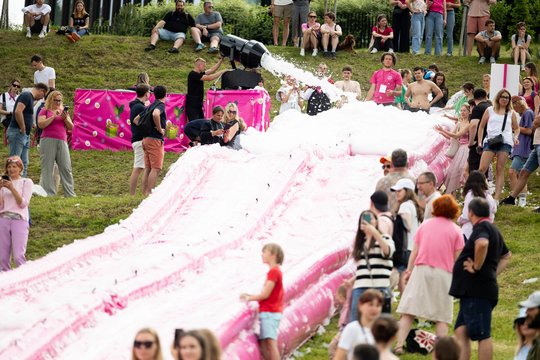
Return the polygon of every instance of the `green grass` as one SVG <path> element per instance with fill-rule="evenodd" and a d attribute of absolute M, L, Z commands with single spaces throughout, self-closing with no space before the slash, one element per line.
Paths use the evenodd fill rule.
<path fill-rule="evenodd" d="M 152 85 L 163 84 L 172 92 L 185 92 L 187 75 L 192 67 L 195 56 L 203 55 L 211 66 L 218 58 L 205 52 L 195 55 L 190 41 L 175 55 L 167 53 L 168 44 L 159 42 L 157 50 L 146 54 L 143 50 L 149 39 L 137 37 L 90 36 L 75 44 L 68 43 L 63 37 L 51 34 L 44 40 L 33 39 L 27 40 L 21 32 L 0 31 L 0 58 L 2 65 L 0 76 L 0 90 L 6 88 L 13 77 L 19 78 L 24 86 L 31 86 L 34 73 L 29 64 L 30 57 L 37 52 L 44 56 L 46 65 L 54 67 L 58 73 L 57 86 L 65 95 L 68 104 L 72 105 L 73 93 L 76 88 L 115 89 L 132 86 L 139 72 L 148 71 Z M 129 216 L 133 208 L 141 202 L 142 196 L 128 196 L 128 180 L 132 165 L 132 154 L 127 152 L 71 151 L 77 198 L 67 199 L 61 197 L 47 198 L 33 197 L 31 204 L 32 224 L 27 254 L 29 259 L 36 259 L 74 240 L 102 232 L 104 228 Z M 509 268 L 500 276 L 500 302 L 494 313 L 493 331 L 495 342 L 495 359 L 513 358 L 514 342 L 512 323 L 517 311 L 516 303 L 538 288 L 538 284 L 522 284 L 523 280 L 538 276 L 540 272 L 540 255 L 537 242 L 540 237 L 540 215 L 531 212 L 531 207 L 525 208 L 504 207 L 499 209 L 496 220 L 513 254 Z M 457 91 L 460 85 L 468 80 L 480 86 L 482 73 L 489 72 L 489 65 L 478 66 L 476 57 L 438 57 L 419 55 L 398 54 L 397 68 L 411 68 L 417 65 L 427 66 L 435 61 L 446 74 L 450 93 Z M 354 67 L 354 78 L 359 81 L 365 94 L 368 90 L 371 73 L 380 67 L 379 55 L 371 55 L 361 48 L 356 54 L 338 53 L 337 60 L 326 60 L 334 78 L 338 78 L 342 67 L 348 63 Z M 328 359 L 326 346 L 337 331 L 335 318 L 323 334 L 316 337 L 300 349 L 306 359 Z M 270 51 L 290 60 L 304 69 L 314 70 L 322 58 L 300 57 L 298 49 L 268 46 Z M 527 199 L 532 206 L 540 204 L 540 179 L 537 173 L 531 176 L 529 190 L 534 194 Z M 39 158 L 36 149 L 31 148 L 29 174 L 36 184 L 39 180 Z M 279 86 L 279 80 L 263 70 L 267 89 L 273 97 Z M 165 159 L 165 169 L 178 158 L 179 154 L 167 153 Z M 0 144 L 0 158 L 7 156 L 8 150 Z M 421 359 L 421 356 L 407 355 L 402 359 Z M 272 111 L 276 112 L 278 105 L 273 100 Z M 502 61 L 511 62 L 507 53 Z"/>

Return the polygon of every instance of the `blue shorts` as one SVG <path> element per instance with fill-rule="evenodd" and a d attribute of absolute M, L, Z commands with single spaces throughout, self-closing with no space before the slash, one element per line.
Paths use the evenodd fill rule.
<path fill-rule="evenodd" d="M 512 146 L 505 143 L 501 146 L 499 146 L 496 148 L 490 148 L 486 141 L 485 143 L 484 141 L 483 150 L 484 151 L 488 151 L 496 153 L 501 152 L 503 151 L 509 153 L 507 154 L 511 154 L 512 150 Z"/>
<path fill-rule="evenodd" d="M 175 41 L 179 39 L 180 38 L 184 39 L 186 38 L 186 34 L 182 32 L 177 32 L 179 33 L 174 32 L 161 28 L 159 30 L 158 28 L 159 38 L 162 40 L 171 41 Z"/>
<path fill-rule="evenodd" d="M 264 312 L 259 313 L 260 327 L 260 333 L 259 338 L 260 340 L 269 339 L 277 340 L 278 336 L 279 323 L 282 317 L 282 313 Z"/>
<path fill-rule="evenodd" d="M 471 340 L 476 341 L 484 340 L 491 337 L 491 326 L 492 312 L 496 304 L 489 300 L 480 298 L 462 298 L 460 301 L 460 306 L 454 329 L 456 329 L 461 326 L 466 326 L 468 335 Z"/>
<path fill-rule="evenodd" d="M 512 164 L 511 162 L 510 168 L 518 172 L 522 169 L 527 160 L 528 159 L 518 155 L 515 155 L 512 159 Z"/>
<path fill-rule="evenodd" d="M 529 155 L 529 156 L 523 167 L 523 169 L 529 172 L 530 173 L 534 172 L 539 166 L 540 150 L 540 145 L 534 145 L 534 148 Z"/>
<path fill-rule="evenodd" d="M 406 250 L 404 254 L 404 265 L 400 265 L 396 266 L 397 271 L 401 274 L 402 273 L 407 269 L 410 256 L 411 252 L 410 250 Z"/>

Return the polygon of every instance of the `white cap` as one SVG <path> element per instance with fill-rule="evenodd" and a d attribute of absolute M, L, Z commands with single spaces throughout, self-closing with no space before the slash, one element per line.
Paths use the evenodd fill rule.
<path fill-rule="evenodd" d="M 526 308 L 531 308 L 540 307 L 540 291 L 535 291 L 529 296 L 527 300 L 519 303 L 519 306 Z"/>
<path fill-rule="evenodd" d="M 395 185 L 390 188 L 392 192 L 393 191 L 397 191 L 403 189 L 410 189 L 414 191 L 415 189 L 415 185 L 413 181 L 407 178 L 403 178 L 399 180 L 398 181 Z"/>

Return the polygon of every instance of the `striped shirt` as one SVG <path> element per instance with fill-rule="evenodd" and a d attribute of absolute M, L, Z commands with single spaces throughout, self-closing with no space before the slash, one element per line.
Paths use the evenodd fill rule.
<path fill-rule="evenodd" d="M 383 239 L 390 248 L 390 254 L 386 257 L 382 254 L 380 246 L 376 242 L 367 254 L 367 258 L 368 262 L 366 262 L 366 257 L 364 256 L 358 261 L 356 261 L 356 278 L 353 288 L 375 288 L 390 287 L 390 275 L 393 267 L 392 256 L 395 250 L 394 242 L 389 235 L 383 234 Z"/>

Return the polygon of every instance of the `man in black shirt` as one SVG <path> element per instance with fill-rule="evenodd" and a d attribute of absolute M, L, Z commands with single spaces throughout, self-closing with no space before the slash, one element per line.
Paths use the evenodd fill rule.
<path fill-rule="evenodd" d="M 146 109 L 145 104 L 148 100 L 149 88 L 146 84 L 138 84 L 136 90 L 137 98 L 129 103 L 130 111 L 130 126 L 132 134 L 131 142 L 134 154 L 134 164 L 132 173 L 130 177 L 130 194 L 135 196 L 139 176 L 144 169 L 144 152 L 142 147 L 143 133 L 139 126 L 135 125 L 134 122 L 135 117 L 140 114 Z M 147 186 L 143 183 L 142 187 L 143 189 Z"/>
<path fill-rule="evenodd" d="M 228 71 L 228 69 L 217 71 L 223 62 L 223 58 L 220 58 L 218 62 L 211 68 L 207 71 L 205 71 L 206 67 L 206 61 L 201 58 L 196 58 L 194 68 L 188 75 L 186 101 L 186 114 L 188 121 L 204 118 L 203 108 L 204 94 L 204 81 L 212 81 L 218 79 L 224 72 Z"/>
<path fill-rule="evenodd" d="M 222 146 L 224 144 L 223 135 L 225 132 L 224 127 L 222 122 L 224 113 L 224 109 L 220 106 L 215 106 L 212 111 L 212 118 L 207 122 L 201 124 L 200 133 L 199 137 L 202 145 L 206 145 L 218 143 Z"/>
<path fill-rule="evenodd" d="M 42 83 L 38 83 L 29 91 L 23 92 L 17 99 L 14 105 L 13 117 L 15 121 L 12 120 L 9 125 L 7 132 L 7 136 L 9 143 L 9 156 L 18 156 L 22 159 L 24 168 L 23 173 L 23 177 L 27 177 L 29 141 L 29 136 L 34 124 L 34 102 L 44 98 L 48 91 L 48 86 Z"/>
<path fill-rule="evenodd" d="M 195 24 L 194 18 L 189 14 L 184 11 L 185 5 L 184 0 L 176 0 L 176 10 L 172 12 L 167 13 L 162 20 L 159 21 L 156 26 L 152 29 L 152 33 L 150 43 L 145 49 L 145 51 L 155 50 L 158 39 L 174 41 L 173 47 L 168 50 L 169 53 L 178 53 L 180 48 L 184 42 L 188 28 L 189 26 L 192 34 L 193 34 L 193 28 Z"/>
<path fill-rule="evenodd" d="M 505 243 L 502 235 L 489 219 L 490 208 L 486 198 L 475 197 L 469 204 L 469 218 L 474 225 L 472 233 L 461 253 L 454 264 L 452 281 L 449 294 L 460 299 L 460 306 L 455 325 L 455 335 L 461 346 L 461 354 L 460 359 L 469 359 L 471 350 L 470 341 L 478 341 L 478 360 L 492 359 L 493 347 L 491 336 L 491 324 L 492 312 L 498 301 L 498 292 L 497 275 L 505 269 L 510 259 L 511 254 Z"/>
<path fill-rule="evenodd" d="M 481 154 L 477 153 L 478 139 L 478 126 L 486 109 L 491 105 L 487 100 L 487 92 L 483 89 L 476 89 L 474 92 L 473 98 L 476 104 L 473 109 L 471 113 L 470 119 L 469 134 L 469 155 L 468 157 L 469 173 L 479 169 Z"/>

